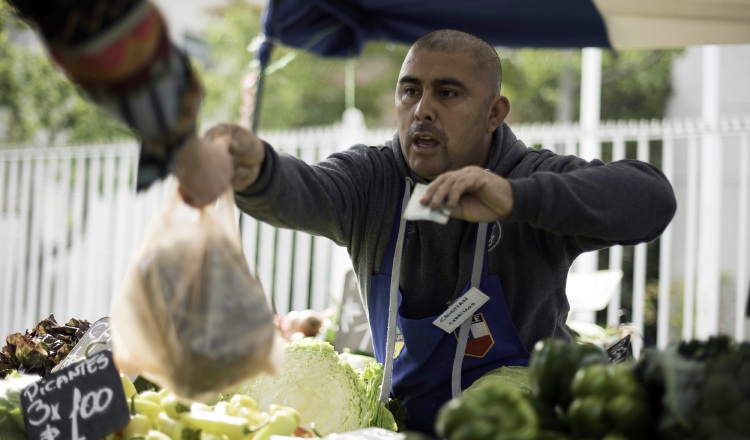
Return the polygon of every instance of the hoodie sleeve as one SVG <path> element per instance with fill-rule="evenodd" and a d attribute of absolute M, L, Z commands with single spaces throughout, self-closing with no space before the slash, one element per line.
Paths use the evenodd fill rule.
<path fill-rule="evenodd" d="M 509 177 L 514 197 L 514 210 L 509 220 L 528 223 L 533 227 L 566 237 L 568 244 L 576 247 L 583 252 L 617 244 L 629 245 L 655 240 L 666 228 L 676 212 L 676 200 L 671 184 L 656 166 L 636 160 L 623 160 L 606 164 L 598 160 L 588 161 L 572 156 L 559 156 L 547 150 L 534 150 L 523 158 L 520 164 Z"/>
<path fill-rule="evenodd" d="M 357 145 L 343 151 L 335 153 L 319 163 L 311 165 L 293 156 L 278 152 L 266 143 L 266 157 L 258 180 L 247 189 L 235 193 L 236 204 L 244 212 L 259 220 L 277 227 L 288 228 L 326 237 L 343 246 L 351 245 L 354 234 L 359 233 L 356 225 L 375 212 L 381 212 L 385 208 L 374 202 L 383 198 L 379 195 L 383 190 L 383 180 L 388 174 L 383 171 L 386 165 L 376 148 Z"/>

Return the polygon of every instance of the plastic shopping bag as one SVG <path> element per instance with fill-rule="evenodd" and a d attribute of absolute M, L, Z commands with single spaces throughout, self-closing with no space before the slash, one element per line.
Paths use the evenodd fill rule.
<path fill-rule="evenodd" d="M 252 274 L 242 254 L 234 213 L 233 193 L 228 190 L 214 205 L 198 210 L 184 204 L 174 188 L 164 209 L 151 223 L 141 247 L 131 265 L 112 308 L 111 317 L 114 359 L 119 370 L 128 375 L 138 374 L 184 398 L 195 400 L 206 400 L 260 372 L 274 373 L 278 365 L 279 344 L 274 344 L 277 333 L 268 301 L 259 282 Z"/>

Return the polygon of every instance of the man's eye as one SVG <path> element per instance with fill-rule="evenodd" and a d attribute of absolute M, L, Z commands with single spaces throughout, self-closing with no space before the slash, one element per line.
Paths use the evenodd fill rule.
<path fill-rule="evenodd" d="M 410 96 L 414 96 L 418 94 L 418 92 L 416 88 L 412 87 L 407 87 L 405 88 L 404 89 L 404 94 Z"/>
<path fill-rule="evenodd" d="M 444 98 L 448 98 L 452 97 L 457 96 L 457 93 L 455 91 L 447 89 L 443 89 L 438 92 L 439 96 Z"/>

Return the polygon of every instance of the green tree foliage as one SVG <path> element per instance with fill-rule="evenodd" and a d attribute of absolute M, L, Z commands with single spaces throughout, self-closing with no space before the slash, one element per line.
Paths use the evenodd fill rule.
<path fill-rule="evenodd" d="M 509 97 L 511 104 L 511 120 L 517 122 L 543 122 L 556 120 L 557 110 L 566 95 L 561 84 L 563 76 L 567 73 L 570 79 L 570 103 L 573 120 L 577 119 L 580 101 L 581 50 L 544 50 L 528 49 L 505 51 L 501 49 L 500 54 L 503 61 L 504 77 L 504 94 Z M 660 119 L 665 116 L 666 106 L 672 93 L 671 78 L 672 62 L 681 54 L 681 50 L 630 50 L 624 51 L 604 50 L 602 61 L 601 120 L 624 119 Z"/>
<path fill-rule="evenodd" d="M 4 136 L 6 141 L 14 141 L 23 140 L 29 136 L 31 131 L 30 124 L 24 116 L 24 110 L 22 104 L 22 94 L 19 85 L 21 79 L 18 70 L 15 66 L 22 64 L 23 60 L 21 55 L 9 42 L 9 29 L 14 22 L 8 7 L 4 2 L 0 2 L 0 125 L 3 129 Z"/>
<path fill-rule="evenodd" d="M 629 50 L 627 51 L 606 51 L 603 56 L 602 89 L 602 119 L 646 119 L 655 118 L 660 119 L 665 117 L 666 107 L 673 90 L 671 73 L 674 60 L 682 54 L 682 50 L 671 50 L 643 51 Z"/>

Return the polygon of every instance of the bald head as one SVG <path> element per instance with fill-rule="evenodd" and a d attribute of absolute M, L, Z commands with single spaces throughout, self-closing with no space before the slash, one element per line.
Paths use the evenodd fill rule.
<path fill-rule="evenodd" d="M 417 40 L 412 46 L 412 50 L 417 49 L 421 49 L 433 51 L 448 52 L 469 51 L 473 54 L 477 64 L 477 68 L 484 73 L 489 87 L 495 94 L 499 94 L 502 81 L 502 73 L 501 62 L 497 53 L 493 46 L 486 41 L 472 34 L 461 31 L 449 29 L 443 29 L 430 32 Z"/>

